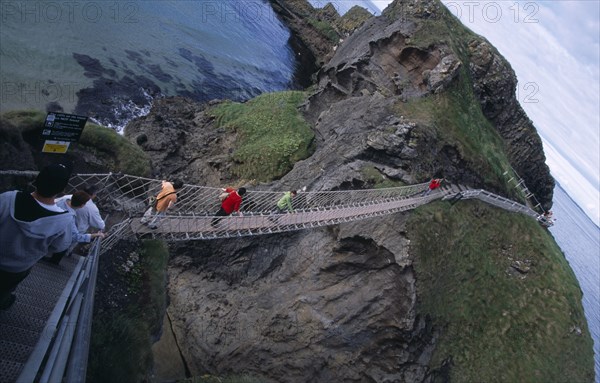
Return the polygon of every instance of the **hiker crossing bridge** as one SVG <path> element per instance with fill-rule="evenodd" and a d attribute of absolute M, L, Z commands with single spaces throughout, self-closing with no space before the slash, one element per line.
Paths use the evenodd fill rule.
<path fill-rule="evenodd" d="M 151 229 L 141 223 L 140 219 L 149 205 L 149 198 L 158 194 L 163 183 L 159 180 L 120 174 L 82 174 L 74 176 L 70 184 L 74 191 L 86 184 L 101 185 L 97 203 L 101 208 L 124 213 L 124 219 L 112 228 L 109 237 L 105 240 L 106 246 L 123 237 L 136 236 L 159 238 L 170 241 L 202 240 L 271 234 L 337 224 L 395 213 L 412 209 L 435 200 L 446 198 L 479 199 L 504 209 L 536 217 L 540 215 L 527 206 L 480 189 L 471 189 L 458 185 L 446 185 L 427 194 L 428 184 L 424 183 L 390 188 L 299 192 L 293 200 L 293 213 L 275 214 L 277 202 L 282 195 L 282 191 L 251 190 L 244 197 L 241 209 L 242 214 L 219 218 L 218 225 L 211 225 L 219 208 L 222 189 L 187 184 L 177 192 L 177 202 L 162 219 L 158 228 Z"/>
<path fill-rule="evenodd" d="M 465 199 L 479 199 L 506 210 L 522 213 L 535 218 L 540 215 L 528 206 L 480 189 L 472 189 L 459 185 L 446 185 L 427 194 L 428 184 L 424 183 L 390 188 L 349 190 L 307 191 L 300 192 L 293 200 L 293 212 L 282 214 L 273 213 L 283 191 L 251 190 L 244 197 L 241 209 L 242 214 L 218 218 L 218 225 L 211 225 L 220 206 L 219 196 L 224 189 L 186 184 L 177 193 L 177 203 L 167 211 L 158 228 L 152 229 L 139 222 L 149 205 L 149 199 L 160 192 L 162 185 L 161 180 L 116 173 L 102 174 L 77 174 L 72 176 L 68 192 L 82 189 L 84 185 L 97 185 L 99 190 L 96 202 L 101 211 L 121 216 L 120 221 L 112 226 L 103 242 L 102 251 L 106 251 L 121 238 L 145 237 L 158 238 L 170 241 L 202 240 L 271 234 L 331 225 L 406 211 L 438 199 L 458 198 Z M 0 171 L 0 175 L 34 177 L 37 172 Z"/>
<path fill-rule="evenodd" d="M 159 180 L 120 174 L 104 174 L 77 174 L 72 177 L 67 192 L 71 192 L 91 183 L 99 187 L 97 203 L 101 211 L 120 215 L 120 221 L 112 226 L 105 239 L 95 241 L 87 257 L 76 256 L 64 258 L 59 267 L 42 262 L 34 266 L 30 276 L 18 286 L 16 303 L 7 310 L 0 311 L 0 381 L 14 382 L 51 381 L 79 382 L 85 379 L 95 282 L 99 256 L 122 238 L 151 237 L 171 241 L 202 240 L 271 234 L 337 224 L 406 211 L 439 199 L 478 199 L 503 209 L 538 218 L 539 214 L 527 206 L 480 189 L 472 189 L 458 185 L 446 185 L 427 194 L 428 183 L 381 189 L 320 191 L 301 191 L 293 200 L 294 213 L 274 214 L 276 204 L 283 192 L 252 190 L 245 195 L 242 207 L 243 215 L 222 217 L 216 226 L 210 225 L 220 204 L 219 197 L 223 189 L 185 184 L 178 192 L 177 202 L 154 231 L 139 222 L 149 203 L 149 197 L 157 195 L 163 183 Z M 38 172 L 0 171 L 4 184 L 24 185 L 23 177 L 32 181 Z"/>

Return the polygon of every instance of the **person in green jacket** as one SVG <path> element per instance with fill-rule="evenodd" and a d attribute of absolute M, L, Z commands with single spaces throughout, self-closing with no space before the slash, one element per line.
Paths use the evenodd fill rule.
<path fill-rule="evenodd" d="M 291 213 L 293 212 L 292 199 L 294 197 L 297 195 L 297 191 L 293 190 L 291 191 L 285 192 L 283 196 L 281 198 L 277 203 L 277 213 L 281 214 L 287 211 Z"/>

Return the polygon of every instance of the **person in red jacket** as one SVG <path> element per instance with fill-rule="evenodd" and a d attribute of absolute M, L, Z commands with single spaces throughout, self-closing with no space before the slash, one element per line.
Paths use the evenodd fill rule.
<path fill-rule="evenodd" d="M 222 199 L 221 206 L 219 210 L 215 215 L 217 217 L 228 216 L 234 212 L 238 212 L 241 216 L 243 214 L 239 211 L 241 204 L 242 200 L 242 196 L 246 193 L 246 189 L 242 187 L 237 190 L 230 188 L 223 189 L 223 193 L 227 195 Z M 212 226 L 216 226 L 220 220 L 220 218 L 214 218 L 211 223 Z"/>
<path fill-rule="evenodd" d="M 427 191 L 424 192 L 423 196 L 427 196 L 428 195 L 434 190 L 440 187 L 443 179 L 439 178 L 435 178 L 431 180 Z"/>

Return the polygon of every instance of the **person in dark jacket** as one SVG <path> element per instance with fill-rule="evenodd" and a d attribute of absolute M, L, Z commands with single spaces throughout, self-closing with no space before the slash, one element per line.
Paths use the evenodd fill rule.
<path fill-rule="evenodd" d="M 70 171 L 64 165 L 54 164 L 41 170 L 34 183 L 36 189 L 32 194 L 16 191 L 11 191 L 0 194 L 0 309 L 6 309 L 14 303 L 16 297 L 13 292 L 21 281 L 25 279 L 36 262 L 49 253 L 61 252 L 67 250 L 72 242 L 72 224 L 74 217 L 69 213 L 57 207 L 54 201 L 56 196 L 65 190 L 70 177 Z"/>

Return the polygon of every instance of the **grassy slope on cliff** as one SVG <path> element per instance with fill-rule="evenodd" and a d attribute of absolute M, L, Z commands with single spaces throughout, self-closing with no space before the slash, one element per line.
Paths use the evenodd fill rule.
<path fill-rule="evenodd" d="M 419 312 L 432 317 L 440 336 L 430 367 L 439 368 L 450 359 L 450 380 L 457 382 L 489 381 L 518 382 L 592 382 L 594 377 L 592 343 L 583 312 L 579 285 L 570 267 L 552 237 L 534 221 L 529 218 L 495 209 L 478 202 L 465 202 L 452 207 L 446 203 L 438 203 L 420 208 L 410 218 L 409 229 L 419 292 Z M 484 116 L 474 92 L 469 70 L 469 41 L 479 37 L 467 29 L 438 2 L 439 7 L 433 14 L 439 16 L 419 20 L 419 30 L 407 43 L 425 50 L 436 44 L 447 44 L 462 61 L 459 78 L 447 91 L 399 106 L 402 113 L 418 119 L 434 130 L 442 142 L 454 145 L 471 168 L 481 175 L 485 186 L 515 198 L 519 197 L 507 188 L 503 172 L 510 169 L 502 140 L 495 129 Z"/>
<path fill-rule="evenodd" d="M 486 188 L 514 198 L 518 198 L 514 190 L 506 182 L 508 178 L 502 174 L 507 171 L 512 172 L 511 167 L 506 155 L 501 137 L 489 122 L 483 115 L 473 94 L 471 86 L 463 73 L 461 81 L 453 83 L 446 92 L 432 95 L 419 99 L 397 104 L 399 114 L 406 116 L 435 132 L 439 145 L 451 145 L 457 149 L 461 158 L 466 161 L 467 166 L 482 176 L 483 183 Z"/>
<path fill-rule="evenodd" d="M 461 156 L 471 168 L 481 175 L 485 187 L 516 199 L 522 198 L 506 181 L 509 177 L 503 176 L 506 171 L 513 177 L 510 163 L 506 154 L 503 140 L 495 128 L 484 115 L 473 90 L 473 83 L 469 71 L 470 58 L 468 44 L 471 40 L 481 38 L 464 26 L 442 5 L 438 4 L 439 8 L 435 11 L 436 17 L 418 20 L 419 27 L 412 37 L 407 40 L 407 44 L 425 50 L 433 46 L 442 44 L 451 47 L 462 63 L 457 81 L 453 82 L 446 91 L 397 105 L 400 112 L 432 128 L 438 136 L 442 144 L 450 144 L 457 148 Z M 387 17 L 398 17 L 391 10 Z"/>
<path fill-rule="evenodd" d="M 95 159 L 94 166 L 112 171 L 135 175 L 148 175 L 150 171 L 150 162 L 148 156 L 141 150 L 113 130 L 88 122 L 85 127 L 79 141 L 69 149 L 68 153 L 73 153 L 77 151 L 85 152 L 92 155 Z M 8 128 L 12 131 L 3 133 L 17 139 L 21 137 L 32 146 L 32 151 L 41 150 L 41 132 L 46 114 L 40 111 L 10 111 L 1 115 L 3 130 Z M 77 162 L 82 160 L 78 157 Z"/>
<path fill-rule="evenodd" d="M 576 279 L 566 260 L 551 236 L 534 221 L 527 217 L 493 208 L 479 202 L 461 202 L 454 206 L 441 202 L 418 208 L 409 220 L 409 230 L 419 293 L 419 312 L 432 317 L 435 327 L 442 332 L 430 367 L 437 368 L 448 358 L 452 359 L 450 380 L 454 382 L 592 382 L 594 377 L 592 344 L 581 304 L 582 294 Z"/>
<path fill-rule="evenodd" d="M 267 181 L 281 177 L 291 169 L 294 163 L 307 157 L 311 154 L 314 135 L 309 126 L 298 111 L 298 106 L 305 100 L 304 92 L 289 91 L 283 92 L 264 94 L 244 103 L 228 102 L 215 106 L 211 112 L 217 119 L 217 124 L 237 133 L 236 149 L 232 157 L 236 163 L 233 171 L 240 177 L 262 181 Z"/>
<path fill-rule="evenodd" d="M 367 10 L 359 6 L 355 5 L 337 20 L 335 23 L 340 32 L 344 35 L 349 35 L 364 24 L 367 20 L 374 16 Z"/>
<path fill-rule="evenodd" d="M 104 267 L 117 269 L 109 272 L 112 279 L 104 282 L 96 291 L 96 301 L 92 331 L 87 382 L 135 382 L 146 381 L 152 364 L 151 345 L 154 337 L 158 334 L 166 304 L 166 266 L 168 259 L 168 250 L 164 242 L 153 240 L 143 242 L 140 250 L 135 251 L 124 246 L 112 250 L 101 262 L 109 264 Z M 116 301 L 123 299 L 127 301 L 126 307 Z"/>

